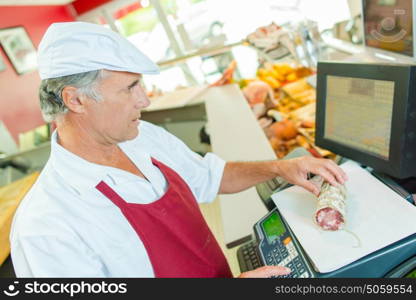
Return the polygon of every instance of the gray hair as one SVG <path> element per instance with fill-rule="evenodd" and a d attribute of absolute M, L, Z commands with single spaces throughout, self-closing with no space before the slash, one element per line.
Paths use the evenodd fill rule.
<path fill-rule="evenodd" d="M 56 119 L 57 116 L 65 114 L 68 110 L 62 98 L 62 90 L 67 86 L 72 86 L 76 88 L 79 95 L 84 95 L 99 101 L 101 100 L 101 96 L 97 90 L 97 85 L 104 76 L 104 70 L 95 70 L 92 71 L 54 78 L 46 79 L 42 80 L 39 90 L 40 106 L 43 117 L 46 122 L 50 122 Z"/>

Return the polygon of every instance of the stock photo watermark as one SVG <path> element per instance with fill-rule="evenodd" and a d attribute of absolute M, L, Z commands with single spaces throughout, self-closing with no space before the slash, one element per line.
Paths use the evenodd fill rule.
<path fill-rule="evenodd" d="M 2 290 L 5 296 L 14 297 L 20 294 L 65 294 L 71 297 L 78 294 L 123 294 L 127 293 L 127 283 L 107 283 L 103 281 L 98 283 L 91 283 L 82 281 L 78 283 L 49 283 L 43 282 L 41 283 L 37 281 L 24 283 L 19 285 L 19 281 L 14 281 L 13 284 L 8 285 L 6 289 Z"/>
<path fill-rule="evenodd" d="M 402 39 L 407 35 L 407 31 L 404 29 L 399 27 L 397 23 L 397 17 L 404 16 L 407 12 L 403 9 L 394 9 L 393 13 L 395 17 L 387 17 L 383 18 L 379 24 L 377 25 L 377 29 L 370 30 L 370 33 L 374 38 L 382 42 L 393 43 L 398 41 Z"/>

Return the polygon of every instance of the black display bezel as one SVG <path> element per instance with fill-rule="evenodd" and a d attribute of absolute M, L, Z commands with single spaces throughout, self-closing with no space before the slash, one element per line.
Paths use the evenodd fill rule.
<path fill-rule="evenodd" d="M 342 156 L 349 158 L 371 167 L 380 172 L 383 172 L 395 177 L 401 178 L 406 175 L 403 168 L 403 156 L 405 144 L 405 136 L 396 134 L 395 133 L 406 131 L 408 99 L 414 95 L 409 83 L 414 71 L 414 66 L 404 65 L 382 64 L 375 64 L 331 62 L 318 62 L 317 87 L 316 120 L 316 137 L 315 141 L 317 146 L 327 149 Z M 334 76 L 358 78 L 377 80 L 392 81 L 395 83 L 393 107 L 391 125 L 391 131 L 388 161 L 376 155 L 334 141 L 324 136 L 325 128 L 326 95 L 327 91 L 327 76 Z"/>

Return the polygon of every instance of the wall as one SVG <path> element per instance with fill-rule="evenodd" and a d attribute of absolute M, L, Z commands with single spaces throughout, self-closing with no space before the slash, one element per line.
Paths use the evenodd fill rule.
<path fill-rule="evenodd" d="M 362 1 L 360 0 L 348 0 L 348 4 L 351 16 L 352 17 L 354 17 L 360 14 L 361 14 L 362 6 Z"/>
<path fill-rule="evenodd" d="M 0 72 L 0 120 L 3 121 L 17 143 L 18 133 L 30 130 L 44 123 L 39 110 L 38 89 L 40 83 L 40 79 L 37 71 L 30 72 L 19 76 L 13 68 L 3 50 L 0 50 L 2 58 L 6 65 L 6 70 Z M 48 26 L 54 22 L 75 21 L 67 6 L 0 6 L 0 28 L 16 26 L 24 26 L 28 33 L 36 48 Z"/>
<path fill-rule="evenodd" d="M 72 4 L 75 10 L 78 15 L 85 13 L 97 7 L 106 3 L 110 2 L 110 0 L 75 0 Z"/>

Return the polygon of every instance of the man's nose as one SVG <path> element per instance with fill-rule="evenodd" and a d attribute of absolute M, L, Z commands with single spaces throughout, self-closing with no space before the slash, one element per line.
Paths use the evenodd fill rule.
<path fill-rule="evenodd" d="M 150 101 L 146 94 L 142 95 L 138 100 L 138 104 L 139 108 L 143 109 L 144 108 L 148 107 L 150 105 Z"/>
<path fill-rule="evenodd" d="M 143 89 L 139 89 L 139 90 L 136 94 L 136 105 L 135 103 L 136 108 L 141 109 L 148 107 L 150 105 L 150 101 L 146 94 L 146 93 Z"/>

